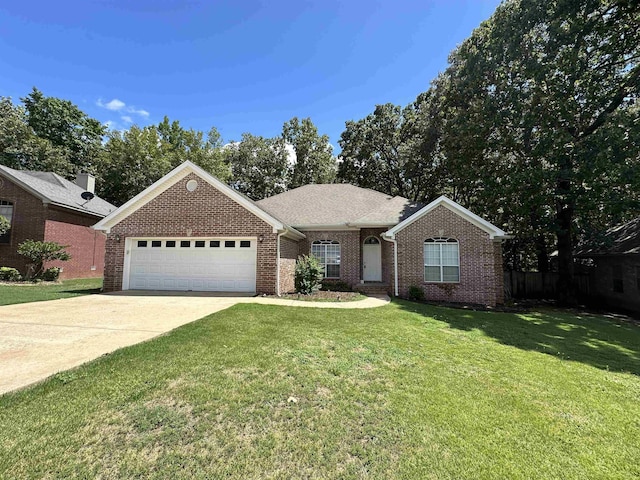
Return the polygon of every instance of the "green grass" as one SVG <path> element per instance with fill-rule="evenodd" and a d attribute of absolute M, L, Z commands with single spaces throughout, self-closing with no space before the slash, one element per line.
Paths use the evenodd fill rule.
<path fill-rule="evenodd" d="M 99 293 L 102 286 L 102 278 L 94 278 L 92 279 L 80 279 L 64 281 L 60 283 L 36 284 L 19 284 L 15 285 L 5 284 L 0 284 L 0 306 L 5 305 L 50 300 L 73 297 L 83 295 Z"/>
<path fill-rule="evenodd" d="M 0 478 L 378 478 L 445 479 L 634 479 L 640 477 L 640 328 L 599 317 L 550 311 L 522 314 L 464 311 L 397 301 L 383 308 L 364 310 L 328 310 L 241 304 L 183 327 L 164 337 L 119 351 L 80 368 L 60 374 L 38 386 L 0 398 Z"/>

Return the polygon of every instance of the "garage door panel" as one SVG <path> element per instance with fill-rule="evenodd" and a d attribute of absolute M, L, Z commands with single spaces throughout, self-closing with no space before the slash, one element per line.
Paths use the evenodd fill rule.
<path fill-rule="evenodd" d="M 251 248 L 240 247 L 240 239 L 217 238 L 205 240 L 205 247 L 196 247 L 193 239 L 172 238 L 151 240 L 141 241 L 133 240 L 129 270 L 129 288 L 136 289 L 196 291 L 231 291 L 254 292 L 256 283 L 256 241 L 251 239 Z M 235 247 L 225 247 L 225 240 L 235 241 Z M 182 240 L 188 240 L 190 247 L 179 247 Z M 166 240 L 175 241 L 175 247 L 166 247 Z M 210 247 L 212 239 L 219 241 L 219 247 Z M 153 240 L 160 241 L 160 247 L 151 247 Z"/>

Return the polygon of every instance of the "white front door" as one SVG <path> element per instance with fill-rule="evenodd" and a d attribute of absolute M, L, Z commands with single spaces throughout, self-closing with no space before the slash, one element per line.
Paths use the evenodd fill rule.
<path fill-rule="evenodd" d="M 253 238 L 224 238 L 155 238 L 131 239 L 129 258 L 128 282 L 123 289 L 158 290 L 201 291 L 256 292 L 256 266 L 257 240 Z"/>
<path fill-rule="evenodd" d="M 371 236 L 366 238 L 363 245 L 363 277 L 364 281 L 382 281 L 381 256 L 381 247 L 380 240 L 376 237 Z"/>

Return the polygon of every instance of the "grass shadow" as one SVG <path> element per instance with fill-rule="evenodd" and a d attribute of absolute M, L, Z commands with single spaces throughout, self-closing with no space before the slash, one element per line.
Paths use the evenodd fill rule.
<path fill-rule="evenodd" d="M 438 321 L 445 322 L 452 328 L 465 331 L 479 330 L 488 336 L 503 344 L 530 351 L 535 351 L 586 364 L 605 370 L 630 373 L 640 376 L 640 327 L 630 323 L 591 314 L 580 314 L 554 309 L 539 310 L 528 313 L 510 313 L 474 311 L 421 304 L 397 299 L 396 303 L 401 309 L 433 318 Z"/>
<path fill-rule="evenodd" d="M 58 293 L 66 294 L 87 295 L 99 294 L 103 291 L 102 290 L 101 288 L 88 288 L 84 289 L 72 289 L 62 290 Z"/>

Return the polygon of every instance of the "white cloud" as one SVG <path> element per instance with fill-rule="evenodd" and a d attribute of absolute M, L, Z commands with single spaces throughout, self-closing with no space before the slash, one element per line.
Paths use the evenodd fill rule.
<path fill-rule="evenodd" d="M 132 107 L 128 107 L 126 111 L 130 113 L 136 114 L 146 118 L 150 116 L 149 112 L 143 109 L 136 109 Z"/>
<path fill-rule="evenodd" d="M 114 111 L 118 111 L 125 107 L 125 103 L 118 99 L 115 98 L 110 101 L 106 103 L 104 103 L 100 98 L 97 102 L 97 105 L 103 108 Z"/>
<path fill-rule="evenodd" d="M 113 111 L 117 111 L 137 115 L 146 118 L 148 118 L 150 114 L 149 112 L 143 109 L 138 109 L 133 106 L 129 106 L 124 102 L 116 98 L 115 98 L 110 101 L 105 103 L 100 98 L 96 103 L 97 106 Z M 125 117 L 131 118 L 129 115 Z"/>
<path fill-rule="evenodd" d="M 126 115 L 121 117 L 122 121 L 126 122 L 127 123 L 133 123 L 133 119 L 129 116 Z"/>

